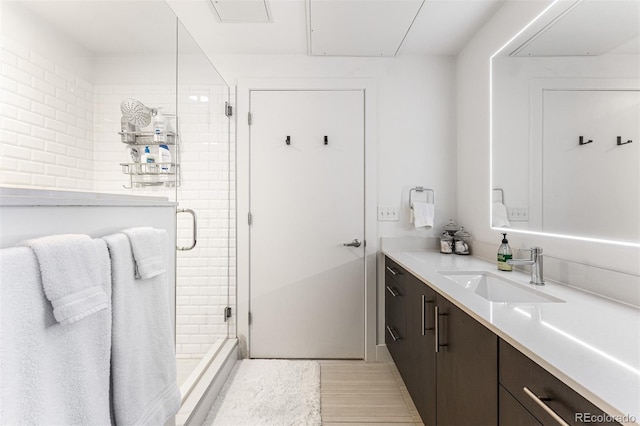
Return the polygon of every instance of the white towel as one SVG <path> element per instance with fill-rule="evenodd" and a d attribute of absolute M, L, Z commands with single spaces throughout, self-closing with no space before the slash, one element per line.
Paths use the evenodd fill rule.
<path fill-rule="evenodd" d="M 147 279 L 152 278 L 165 272 L 164 261 L 162 257 L 162 249 L 159 235 L 152 227 L 140 227 L 136 228 L 127 229 L 123 231 L 128 237 L 130 241 L 135 262 L 136 278 Z"/>
<path fill-rule="evenodd" d="M 113 290 L 112 382 L 114 420 L 117 425 L 162 425 L 179 410 L 181 399 L 176 380 L 176 369 L 174 341 L 170 317 L 167 273 L 161 274 L 149 279 L 135 279 L 133 255 L 129 239 L 123 232 L 104 237 L 108 246 L 112 264 Z M 166 231 L 156 231 L 159 237 L 163 258 L 168 257 L 169 241 Z"/>
<path fill-rule="evenodd" d="M 53 314 L 57 321 L 63 325 L 70 324 L 108 307 L 109 303 L 108 298 L 101 285 L 100 279 L 99 262 L 95 244 L 88 235 L 54 235 L 26 241 L 19 244 L 32 248 L 36 256 L 39 265 L 44 293 L 53 306 Z"/>
<path fill-rule="evenodd" d="M 54 317 L 52 306 L 45 296 L 41 282 L 38 262 L 32 249 L 25 247 L 0 249 L 0 282 L 2 287 L 0 301 L 0 425 L 111 425 L 109 402 L 111 323 L 111 306 L 74 323 L 66 325 L 59 324 Z M 97 269 L 99 280 L 94 283 L 100 286 L 110 299 L 110 267 L 107 249 L 104 241 L 94 240 L 99 262 Z"/>
<path fill-rule="evenodd" d="M 507 210 L 504 204 L 500 202 L 493 202 L 492 209 L 492 226 L 497 227 L 510 227 L 510 222 L 508 216 Z"/>
<path fill-rule="evenodd" d="M 435 208 L 434 204 L 432 203 L 414 201 L 411 209 L 411 213 L 410 222 L 414 223 L 416 229 L 425 227 L 424 228 L 428 229 L 432 228 L 434 224 Z"/>

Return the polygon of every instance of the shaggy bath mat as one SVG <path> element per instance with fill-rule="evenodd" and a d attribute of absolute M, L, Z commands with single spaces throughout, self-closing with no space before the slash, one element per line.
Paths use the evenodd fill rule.
<path fill-rule="evenodd" d="M 321 425 L 320 404 L 320 364 L 314 361 L 264 360 L 242 360 L 238 361 L 207 416 L 203 424 L 207 426 L 247 426 L 278 425 L 312 426 Z"/>

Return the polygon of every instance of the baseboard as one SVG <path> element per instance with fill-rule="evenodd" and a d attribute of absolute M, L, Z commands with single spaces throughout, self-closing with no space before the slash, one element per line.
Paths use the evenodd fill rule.
<path fill-rule="evenodd" d="M 222 346 L 209 366 L 201 376 L 199 381 L 195 386 L 187 398 L 183 402 L 182 406 L 179 412 L 176 416 L 176 425 L 179 426 L 201 425 L 206 417 L 212 405 L 238 359 L 238 344 L 237 339 L 228 339 Z"/>
<path fill-rule="evenodd" d="M 379 344 L 377 345 L 376 346 L 376 362 L 391 362 L 392 358 L 386 346 L 386 344 Z"/>

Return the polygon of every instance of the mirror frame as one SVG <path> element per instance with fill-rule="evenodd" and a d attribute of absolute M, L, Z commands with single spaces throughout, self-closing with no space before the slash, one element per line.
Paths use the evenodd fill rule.
<path fill-rule="evenodd" d="M 488 194 L 489 198 L 489 227 L 493 230 L 518 234 L 542 236 L 556 238 L 599 243 L 621 246 L 640 248 L 640 243 L 603 239 L 574 235 L 553 233 L 524 229 L 497 227 L 493 225 L 494 174 L 493 147 L 494 134 L 493 85 L 493 66 L 494 58 L 500 55 L 513 43 L 520 45 L 551 23 L 558 20 L 580 3 L 583 0 L 555 0 L 541 12 L 523 28 L 505 43 L 490 57 L 489 64 L 489 137 L 490 144 L 489 151 L 489 168 L 490 172 Z"/>

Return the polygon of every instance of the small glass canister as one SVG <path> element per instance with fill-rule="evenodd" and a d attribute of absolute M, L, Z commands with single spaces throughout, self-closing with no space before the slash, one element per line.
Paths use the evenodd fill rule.
<path fill-rule="evenodd" d="M 471 234 L 467 231 L 461 226 L 459 230 L 455 233 L 453 238 L 454 240 L 453 246 L 455 254 L 464 255 L 470 255 L 470 244 Z"/>
<path fill-rule="evenodd" d="M 454 245 L 453 237 L 445 231 L 446 232 L 443 232 L 440 238 L 440 252 L 446 254 L 452 254 L 453 252 L 453 243 Z"/>

